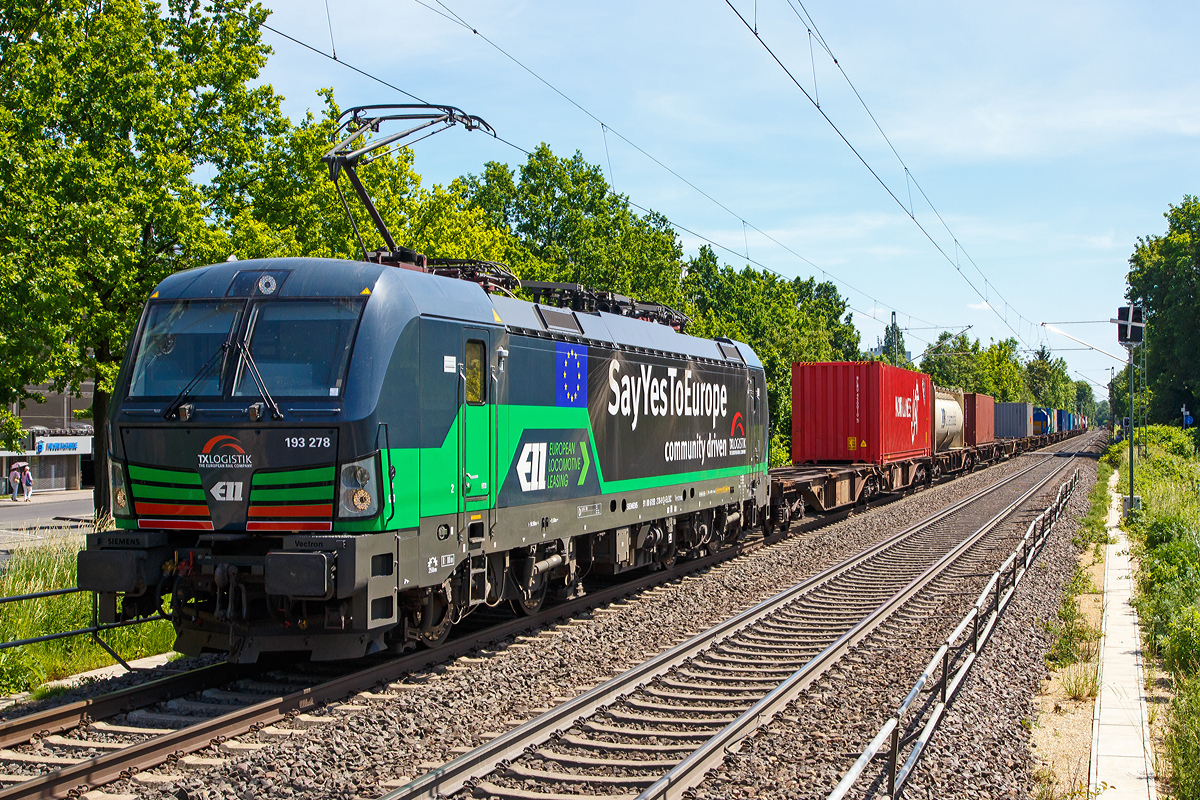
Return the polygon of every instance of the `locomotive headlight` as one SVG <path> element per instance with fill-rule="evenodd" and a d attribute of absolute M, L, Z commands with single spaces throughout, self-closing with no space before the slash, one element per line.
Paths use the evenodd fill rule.
<path fill-rule="evenodd" d="M 379 511 L 378 496 L 378 488 L 376 478 L 376 458 L 372 456 L 343 466 L 339 469 L 339 517 L 344 518 L 367 517 L 373 516 Z"/>
<path fill-rule="evenodd" d="M 109 467 L 110 475 L 110 496 L 113 515 L 127 515 L 132 514 L 125 480 L 124 467 L 120 462 L 110 459 Z"/>

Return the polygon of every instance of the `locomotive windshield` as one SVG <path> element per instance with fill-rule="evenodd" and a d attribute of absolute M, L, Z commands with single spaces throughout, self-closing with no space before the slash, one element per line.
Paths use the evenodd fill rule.
<path fill-rule="evenodd" d="M 245 302 L 205 300 L 179 300 L 172 303 L 151 304 L 139 346 L 129 391 L 131 397 L 157 397 L 177 395 L 194 377 L 201 376 L 190 394 L 197 396 L 212 396 L 221 394 L 221 380 L 225 367 L 225 357 L 221 357 L 219 363 L 209 364 L 229 339 Z"/>
<path fill-rule="evenodd" d="M 346 370 L 358 321 L 365 303 L 356 299 L 321 299 L 317 300 L 281 300 L 256 303 L 250 313 L 246 335 L 247 347 L 271 395 L 338 397 L 342 395 Z M 239 359 L 233 387 L 233 396 L 253 396 L 259 393 L 245 357 Z"/>

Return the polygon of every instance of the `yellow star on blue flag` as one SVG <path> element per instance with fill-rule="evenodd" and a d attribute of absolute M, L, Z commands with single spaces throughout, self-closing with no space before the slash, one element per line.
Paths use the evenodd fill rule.
<path fill-rule="evenodd" d="M 556 392 L 556 406 L 587 408 L 587 381 L 588 369 L 586 344 L 556 343 L 556 370 L 555 374 Z"/>

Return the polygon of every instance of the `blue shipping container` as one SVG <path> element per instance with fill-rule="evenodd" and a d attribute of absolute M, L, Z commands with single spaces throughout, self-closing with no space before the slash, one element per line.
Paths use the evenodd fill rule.
<path fill-rule="evenodd" d="M 1033 419 L 1034 435 L 1045 435 L 1051 433 L 1053 428 L 1052 420 L 1053 418 L 1051 411 L 1045 408 L 1034 407 L 1033 412 Z"/>

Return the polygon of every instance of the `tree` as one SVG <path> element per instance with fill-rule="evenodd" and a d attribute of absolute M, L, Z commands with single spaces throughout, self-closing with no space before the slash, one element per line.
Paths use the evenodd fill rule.
<path fill-rule="evenodd" d="M 1167 422 L 1177 420 L 1181 406 L 1196 407 L 1200 392 L 1200 359 L 1195 358 L 1200 349 L 1200 198 L 1186 194 L 1179 206 L 1170 205 L 1165 215 L 1169 228 L 1164 236 L 1151 235 L 1139 239 L 1129 262 L 1127 298 L 1132 302 L 1142 304 L 1147 325 L 1145 332 L 1147 377 L 1152 394 L 1149 415 L 1152 422 Z"/>
<path fill-rule="evenodd" d="M 1091 384 L 1085 380 L 1078 380 L 1074 382 L 1075 390 L 1075 401 L 1073 406 L 1069 409 L 1074 413 L 1080 414 L 1089 418 L 1094 418 L 1096 411 L 1096 402 L 1093 390 Z"/>
<path fill-rule="evenodd" d="M 940 334 L 937 340 L 926 352 L 921 362 L 921 370 L 931 376 L 934 384 L 940 387 L 958 388 L 968 392 L 976 391 L 980 381 L 980 344 L 978 340 L 972 341 L 963 333 L 955 335 L 947 331 Z"/>
<path fill-rule="evenodd" d="M 1026 380 L 1035 404 L 1040 407 L 1059 409 L 1074 409 L 1075 395 L 1075 387 L 1068 374 L 1065 360 L 1061 358 L 1053 358 L 1051 351 L 1044 344 L 1035 352 L 1033 357 L 1026 365 Z"/>
<path fill-rule="evenodd" d="M 1097 405 L 1094 413 L 1094 417 L 1089 417 L 1091 427 L 1098 428 L 1108 426 L 1112 416 L 1108 400 L 1101 400 Z"/>
<path fill-rule="evenodd" d="M 883 357 L 888 363 L 898 366 L 908 366 L 908 359 L 903 334 L 897 323 L 895 312 L 893 312 L 891 322 L 885 330 L 883 346 Z"/>
<path fill-rule="evenodd" d="M 1027 383 L 1025 369 L 1018 356 L 1019 344 L 1016 338 L 1009 338 L 998 342 L 992 341 L 989 346 L 981 351 L 980 358 L 979 382 L 976 390 L 994 397 L 997 402 L 1033 402 L 1033 396 Z"/>
<path fill-rule="evenodd" d="M 792 286 L 798 305 L 809 313 L 818 316 L 824 320 L 824 328 L 828 331 L 834 360 L 849 361 L 859 360 L 860 352 L 860 334 L 853 322 L 853 313 L 848 311 L 849 300 L 841 297 L 835 285 L 829 281 L 817 283 L 815 277 L 804 278 L 798 277 L 792 280 Z"/>
<path fill-rule="evenodd" d="M 200 170 L 221 174 L 254 154 L 264 136 L 279 124 L 278 99 L 269 86 L 251 85 L 268 55 L 257 30 L 267 13 L 249 0 L 216 0 L 202 10 L 198 0 L 171 0 L 165 9 L 144 0 L 43 0 L 0 7 L 0 185 L 5 200 L 0 217 L 0 265 L 4 280 L 1 400 L 23 396 L 27 385 L 45 383 L 75 391 L 83 380 L 95 379 L 96 507 L 108 509 L 106 417 L 110 393 L 140 308 L 155 284 L 170 272 L 225 258 L 228 238 L 208 222 L 213 193 L 194 179 Z"/>
<path fill-rule="evenodd" d="M 481 175 L 466 176 L 455 188 L 465 197 L 469 208 L 477 209 L 488 223 L 511 231 L 524 254 L 517 254 L 517 274 L 526 279 L 575 283 L 674 306 L 681 304 L 682 248 L 669 221 L 652 210 L 641 216 L 633 211 L 627 198 L 612 192 L 599 166 L 587 163 L 578 151 L 570 158 L 559 158 L 543 142 L 515 173 L 507 166 L 490 161 Z"/>

